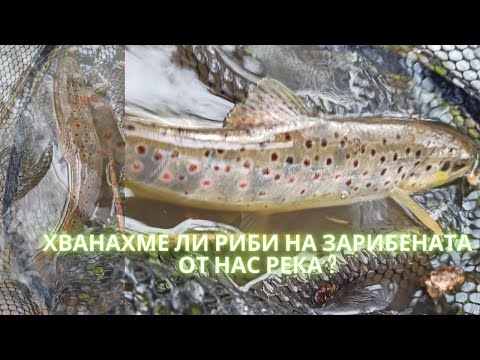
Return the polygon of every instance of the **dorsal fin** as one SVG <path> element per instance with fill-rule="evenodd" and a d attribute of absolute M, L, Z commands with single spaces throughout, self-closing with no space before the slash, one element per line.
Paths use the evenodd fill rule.
<path fill-rule="evenodd" d="M 258 127 L 272 127 L 278 125 L 285 125 L 305 121 L 308 117 L 312 115 L 303 102 L 284 85 L 276 80 L 269 78 L 264 78 L 258 82 L 256 86 L 250 90 L 244 102 L 237 104 L 227 116 L 224 122 L 224 127 L 230 129 L 244 129 Z"/>

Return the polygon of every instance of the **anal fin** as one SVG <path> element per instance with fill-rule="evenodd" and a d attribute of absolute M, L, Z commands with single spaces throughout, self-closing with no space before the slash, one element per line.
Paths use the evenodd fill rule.
<path fill-rule="evenodd" d="M 443 231 L 435 220 L 410 197 L 409 194 L 402 190 L 394 188 L 389 194 L 390 198 L 391 198 L 402 207 L 410 212 L 420 221 L 427 227 L 432 230 L 435 234 L 439 235 L 443 235 Z"/>

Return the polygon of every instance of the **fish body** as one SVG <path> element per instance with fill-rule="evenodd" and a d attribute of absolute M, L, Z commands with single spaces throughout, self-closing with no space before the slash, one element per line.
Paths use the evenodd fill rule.
<path fill-rule="evenodd" d="M 64 157 L 69 166 L 70 190 L 70 197 L 67 209 L 64 230 L 71 226 L 76 229 L 82 223 L 90 218 L 95 210 L 100 188 L 103 168 L 103 158 L 101 154 L 101 145 L 94 126 L 94 122 L 89 104 L 89 100 L 93 92 L 87 85 L 84 76 L 75 60 L 70 57 L 64 57 L 59 60 L 57 67 L 54 84 L 54 100 L 59 132 L 59 144 Z"/>
<path fill-rule="evenodd" d="M 433 122 L 388 118 L 331 117 L 310 118 L 308 112 L 287 88 L 272 79 L 263 80 L 250 93 L 245 103 L 237 105 L 227 118 L 224 129 L 212 130 L 167 128 L 139 120 L 127 119 L 127 186 L 136 191 L 163 199 L 209 209 L 256 211 L 283 211 L 351 204 L 356 202 L 386 197 L 398 191 L 410 194 L 442 185 L 460 177 L 470 170 L 474 161 L 474 145 L 471 139 L 449 127 Z"/>

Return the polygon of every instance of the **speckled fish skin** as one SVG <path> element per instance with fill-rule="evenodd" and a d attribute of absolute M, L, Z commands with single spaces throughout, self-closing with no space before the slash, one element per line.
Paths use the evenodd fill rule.
<path fill-rule="evenodd" d="M 446 126 L 434 122 L 381 118 L 309 118 L 292 109 L 284 110 L 289 104 L 273 103 L 274 99 L 287 101 L 284 95 L 276 96 L 289 90 L 277 82 L 269 79 L 261 81 L 257 87 L 258 97 L 250 93 L 245 106 L 232 112 L 226 122 L 236 121 L 235 130 L 194 130 L 163 128 L 157 125 L 127 118 L 127 186 L 136 191 L 179 203 L 212 209 L 258 211 L 283 211 L 340 205 L 388 196 L 392 189 L 399 188 L 411 193 L 438 186 L 459 178 L 472 168 L 475 152 L 473 142 L 467 137 Z M 269 90 L 278 91 L 267 101 Z M 283 121 L 283 126 L 273 126 L 278 121 Z M 237 130 L 241 125 L 251 130 Z M 262 98 L 267 104 L 261 104 Z"/>
<path fill-rule="evenodd" d="M 64 228 L 78 228 L 82 223 L 90 218 L 95 209 L 100 187 L 103 168 L 103 160 L 100 143 L 94 125 L 88 102 L 93 90 L 88 88 L 84 77 L 75 60 L 70 57 L 63 57 L 58 63 L 54 83 L 54 98 L 57 121 L 59 128 L 59 141 L 62 152 L 70 168 L 70 200 L 68 206 Z"/>

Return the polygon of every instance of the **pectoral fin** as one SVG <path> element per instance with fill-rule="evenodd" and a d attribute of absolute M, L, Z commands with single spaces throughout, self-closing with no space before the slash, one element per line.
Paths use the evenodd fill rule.
<path fill-rule="evenodd" d="M 427 227 L 432 230 L 435 234 L 439 235 L 443 235 L 443 231 L 435 220 L 410 197 L 409 194 L 402 190 L 394 188 L 390 193 L 389 196 L 402 207 L 407 210 L 411 213 Z"/>

